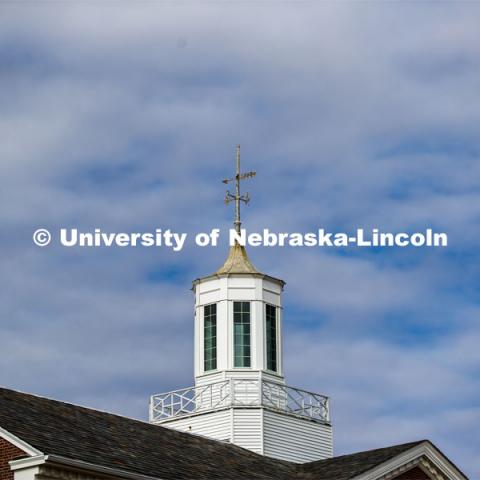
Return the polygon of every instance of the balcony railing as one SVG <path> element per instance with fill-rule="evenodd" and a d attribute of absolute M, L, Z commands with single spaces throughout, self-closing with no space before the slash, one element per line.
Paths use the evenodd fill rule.
<path fill-rule="evenodd" d="M 253 379 L 231 379 L 204 385 L 178 390 L 161 394 L 153 395 L 150 402 L 150 422 L 157 423 L 170 419 L 215 410 L 232 406 L 249 407 L 261 406 L 282 412 L 317 421 L 326 422 L 330 421 L 328 397 L 314 393 L 265 380 Z"/>

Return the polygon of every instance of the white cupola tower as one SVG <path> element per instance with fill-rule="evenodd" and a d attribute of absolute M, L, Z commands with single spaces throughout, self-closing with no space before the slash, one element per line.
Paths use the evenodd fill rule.
<path fill-rule="evenodd" d="M 257 380 L 264 379 L 283 384 L 281 324 L 282 305 L 281 298 L 284 282 L 259 272 L 249 260 L 245 248 L 236 243 L 230 250 L 228 257 L 223 266 L 212 275 L 198 279 L 193 282 L 193 290 L 195 294 L 195 382 L 198 386 L 222 380 L 239 378 Z"/>
<path fill-rule="evenodd" d="M 194 364 L 195 386 L 152 396 L 150 404 L 150 421 L 156 424 L 233 443 L 264 455 L 300 463 L 332 457 L 332 430 L 329 413 L 329 399 L 322 395 L 287 386 L 283 374 L 282 337 L 282 293 L 285 282 L 258 271 L 249 260 L 245 248 L 237 243 L 231 247 L 226 261 L 215 273 L 195 280 L 192 289 L 195 295 L 194 344 Z M 226 202 L 235 201 L 235 229 L 240 232 L 240 202 L 248 202 L 248 195 L 240 195 L 240 180 L 254 176 L 254 172 L 240 174 L 240 150 L 237 146 L 237 168 L 235 178 L 223 182 L 235 181 L 236 187 L 235 196 L 227 192 Z"/>

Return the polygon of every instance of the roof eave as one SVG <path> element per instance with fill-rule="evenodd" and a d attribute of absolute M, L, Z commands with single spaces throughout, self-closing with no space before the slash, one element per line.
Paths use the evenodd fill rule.
<path fill-rule="evenodd" d="M 33 456 L 44 455 L 41 451 L 37 449 L 20 438 L 16 436 L 4 428 L 0 427 L 0 437 L 18 448 L 23 451 L 31 457 Z"/>
<path fill-rule="evenodd" d="M 125 470 L 105 466 L 57 455 L 39 455 L 30 458 L 14 460 L 9 463 L 12 471 L 28 468 L 41 465 L 57 465 L 86 471 L 99 473 L 110 476 L 123 478 L 131 480 L 162 480 L 162 477 L 157 477 L 149 476 Z"/>
<path fill-rule="evenodd" d="M 351 478 L 350 480 L 375 480 L 384 476 L 401 467 L 406 465 L 412 463 L 412 468 L 417 465 L 411 462 L 413 462 L 424 457 L 442 472 L 446 473 L 449 479 L 456 480 L 469 480 L 441 451 L 428 440 L 425 440 L 417 445 L 366 471 Z"/>
<path fill-rule="evenodd" d="M 259 278 L 270 281 L 279 285 L 283 289 L 286 284 L 284 280 L 265 274 L 261 273 L 244 273 L 239 272 L 235 273 L 220 273 L 222 274 L 215 273 L 204 277 L 200 277 L 192 281 L 192 291 L 199 284 L 206 281 L 223 278 L 238 277 L 250 277 Z"/>

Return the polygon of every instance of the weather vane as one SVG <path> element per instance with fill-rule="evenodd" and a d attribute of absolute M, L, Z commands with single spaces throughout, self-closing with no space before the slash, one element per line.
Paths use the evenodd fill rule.
<path fill-rule="evenodd" d="M 240 184 L 241 180 L 243 180 L 254 177 L 257 173 L 255 172 L 240 173 L 240 145 L 237 145 L 236 154 L 236 173 L 234 177 L 229 179 L 224 179 L 223 183 L 227 184 L 234 181 L 236 182 L 236 189 L 235 194 L 232 194 L 227 190 L 225 198 L 225 203 L 228 205 L 231 201 L 235 201 L 235 218 L 234 225 L 236 230 L 239 235 L 241 223 L 240 216 L 240 203 L 243 202 L 247 205 L 250 199 L 248 193 L 241 195 L 240 190 Z"/>

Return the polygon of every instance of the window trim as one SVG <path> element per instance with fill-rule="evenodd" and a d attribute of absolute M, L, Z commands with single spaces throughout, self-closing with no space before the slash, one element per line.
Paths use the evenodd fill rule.
<path fill-rule="evenodd" d="M 253 302 L 250 300 L 233 300 L 232 303 L 232 340 L 232 365 L 233 369 L 238 370 L 252 370 L 252 362 L 253 358 L 252 351 L 252 306 Z M 249 341 L 249 357 L 248 355 L 249 362 L 249 366 L 235 366 L 235 361 L 236 357 L 235 352 L 236 343 L 235 345 L 235 303 L 245 303 L 249 304 Z M 247 358 L 246 356 L 242 358 Z"/>
<path fill-rule="evenodd" d="M 202 306 L 202 312 L 203 316 L 202 319 L 202 360 L 203 360 L 202 364 L 204 373 L 210 373 L 214 372 L 218 370 L 218 323 L 217 325 L 218 303 L 213 301 L 212 303 L 206 304 Z M 205 317 L 206 319 L 205 311 L 207 307 L 213 306 L 215 305 L 215 353 L 214 361 L 215 367 L 210 369 L 206 369 L 206 339 L 205 334 L 206 326 Z"/>
<path fill-rule="evenodd" d="M 279 370 L 279 314 L 278 316 L 279 307 L 273 304 L 265 302 L 265 307 L 264 311 L 265 317 L 265 340 L 264 344 L 265 350 L 265 370 L 266 370 L 275 374 L 280 375 Z M 267 314 L 267 307 L 272 307 L 275 312 L 275 365 L 276 369 L 274 370 L 269 368 L 268 343 L 268 337 Z"/>

